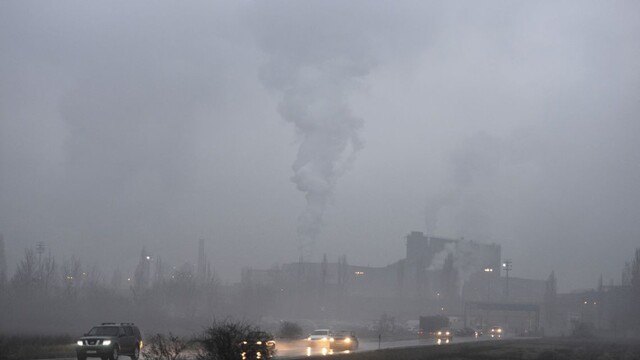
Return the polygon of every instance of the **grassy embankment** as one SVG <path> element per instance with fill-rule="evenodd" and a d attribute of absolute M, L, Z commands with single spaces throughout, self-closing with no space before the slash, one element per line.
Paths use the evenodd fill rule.
<path fill-rule="evenodd" d="M 75 351 L 74 344 L 76 339 L 68 335 L 52 336 L 42 336 L 38 335 L 34 336 L 24 335 L 0 335 L 0 360 L 29 359 L 64 358 L 75 357 Z"/>

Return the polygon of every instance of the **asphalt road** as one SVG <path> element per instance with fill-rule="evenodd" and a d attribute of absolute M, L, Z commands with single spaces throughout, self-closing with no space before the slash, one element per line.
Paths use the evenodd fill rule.
<path fill-rule="evenodd" d="M 307 346 L 306 341 L 301 340 L 299 341 L 278 341 L 277 346 L 278 351 L 277 356 L 278 359 L 300 359 L 308 356 L 323 355 L 333 355 L 332 351 L 325 349 L 323 352 L 322 348 L 310 349 Z M 448 344 L 438 344 L 432 339 L 427 340 L 423 339 L 414 339 L 412 340 L 382 340 L 381 342 L 370 340 L 361 340 L 358 349 L 351 352 L 361 352 L 382 349 L 399 348 L 421 346 L 445 346 Z M 498 341 L 483 337 L 476 338 L 474 337 L 455 337 L 451 344 L 461 343 L 483 341 Z M 57 359 L 46 359 L 49 360 L 77 360 L 74 358 L 59 358 Z M 120 356 L 119 360 L 130 359 L 125 356 Z M 349 353 L 349 351 L 342 351 L 334 353 Z M 193 359 L 186 354 L 187 359 Z"/>
<path fill-rule="evenodd" d="M 295 359 L 302 358 L 313 355 L 331 355 L 334 353 L 330 350 L 320 348 L 312 349 L 308 348 L 305 341 L 295 341 L 291 342 L 283 341 L 279 341 L 277 346 L 279 359 Z M 357 352 L 370 351 L 379 349 L 400 348 L 405 347 L 437 345 L 446 346 L 446 344 L 438 344 L 432 339 L 427 340 L 421 339 L 415 339 L 411 340 L 405 340 L 381 341 L 381 342 L 369 340 L 361 340 L 358 349 L 350 352 Z M 480 341 L 490 340 L 486 337 L 455 337 L 451 344 Z M 335 352 L 338 353 L 349 353 L 349 351 Z"/>

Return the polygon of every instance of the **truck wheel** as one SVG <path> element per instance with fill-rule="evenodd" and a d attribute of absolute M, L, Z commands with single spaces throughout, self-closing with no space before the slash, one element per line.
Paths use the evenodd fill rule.
<path fill-rule="evenodd" d="M 117 346 L 115 347 L 114 347 L 110 356 L 109 355 L 109 360 L 118 360 L 119 354 L 119 350 Z"/>
<path fill-rule="evenodd" d="M 131 360 L 138 360 L 140 353 L 140 349 L 138 344 L 136 344 L 133 354 L 130 356 Z"/>

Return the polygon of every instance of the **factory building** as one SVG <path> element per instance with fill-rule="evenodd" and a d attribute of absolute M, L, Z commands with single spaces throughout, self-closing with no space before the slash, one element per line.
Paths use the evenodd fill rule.
<path fill-rule="evenodd" d="M 629 286 L 601 286 L 597 289 L 567 294 L 557 294 L 555 274 L 551 273 L 548 280 L 528 279 L 510 276 L 506 270 L 510 268 L 508 261 L 503 262 L 500 245 L 482 243 L 468 240 L 429 236 L 415 230 L 406 236 L 406 256 L 386 266 L 376 267 L 348 264 L 344 256 L 337 261 L 305 262 L 300 261 L 265 270 L 245 269 L 243 273 L 241 285 L 247 289 L 255 289 L 248 294 L 269 293 L 276 297 L 266 311 L 272 316 L 295 319 L 336 319 L 352 321 L 370 321 L 386 316 L 402 321 L 414 320 L 423 315 L 445 315 L 465 326 L 484 328 L 494 325 L 505 326 L 511 333 L 525 335 L 541 334 L 568 335 L 582 324 L 596 330 L 624 332 L 632 327 L 627 316 L 632 306 Z"/>
<path fill-rule="evenodd" d="M 314 304 L 299 311 L 307 315 L 315 309 L 324 309 L 316 315 L 325 317 L 332 315 L 338 317 L 343 315 L 365 319 L 378 316 L 383 313 L 400 318 L 413 318 L 420 314 L 437 312 L 442 313 L 462 313 L 466 287 L 484 288 L 487 279 L 492 279 L 497 284 L 500 277 L 501 247 L 495 244 L 485 244 L 467 240 L 431 236 L 415 231 L 406 236 L 406 257 L 384 267 L 373 267 L 348 264 L 344 257 L 335 262 L 324 260 L 320 262 L 293 262 L 269 270 L 244 269 L 241 283 L 246 287 L 266 287 L 278 289 L 282 298 L 276 302 L 289 312 L 296 312 L 296 304 L 287 305 L 288 300 Z M 349 309 L 348 314 L 341 314 L 341 308 Z M 469 296 L 478 296 L 475 291 L 469 291 Z M 477 284 L 479 277 L 481 285 Z"/>

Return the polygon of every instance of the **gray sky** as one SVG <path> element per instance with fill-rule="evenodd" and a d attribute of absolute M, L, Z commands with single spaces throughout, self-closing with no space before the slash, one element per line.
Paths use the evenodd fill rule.
<path fill-rule="evenodd" d="M 619 282 L 621 267 L 640 242 L 640 29 L 638 1 L 437 2 L 325 1 L 286 1 L 170 2 L 0 1 L 0 230 L 6 238 L 11 270 L 24 248 L 43 240 L 59 258 L 75 255 L 109 273 L 117 266 L 132 269 L 142 246 L 170 262 L 196 261 L 197 240 L 204 237 L 212 265 L 224 280 L 236 281 L 243 266 L 265 267 L 298 259 L 300 241 L 313 244 L 313 257 L 347 255 L 350 264 L 382 266 L 404 257 L 404 235 L 413 230 L 502 244 L 503 256 L 513 260 L 515 276 L 545 278 L 555 269 L 562 290 L 594 287 L 599 276 Z"/>

